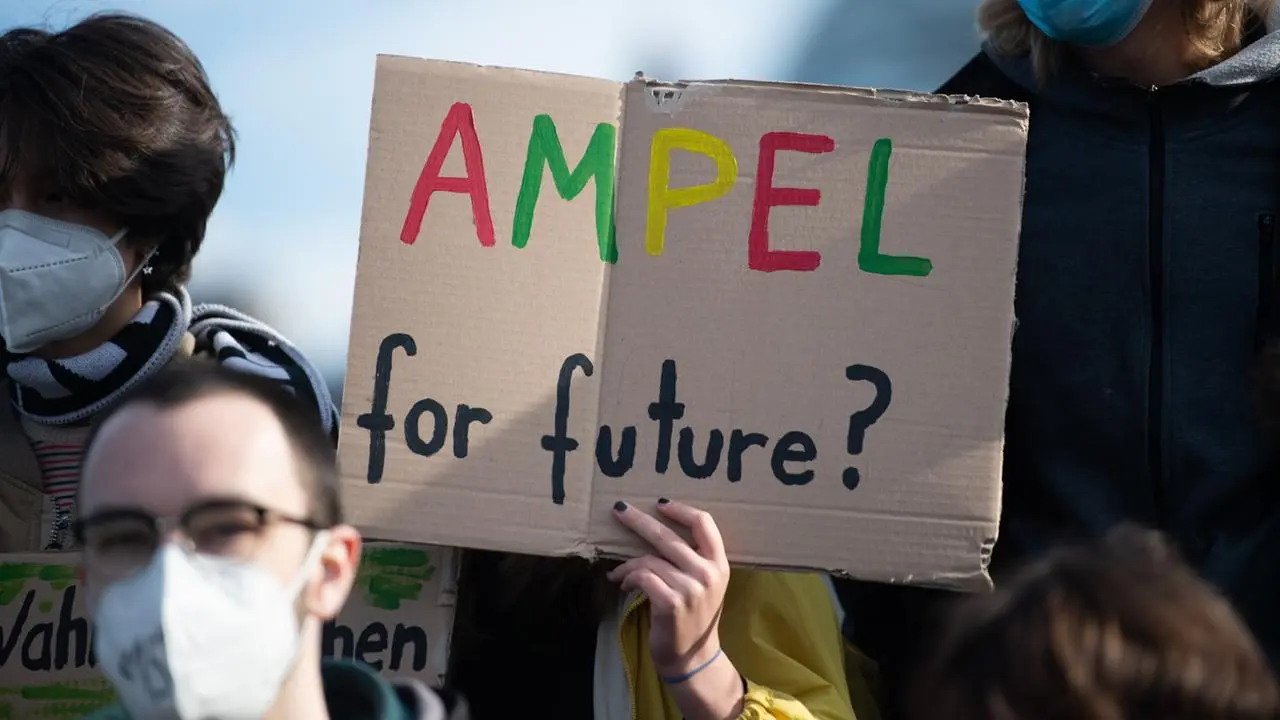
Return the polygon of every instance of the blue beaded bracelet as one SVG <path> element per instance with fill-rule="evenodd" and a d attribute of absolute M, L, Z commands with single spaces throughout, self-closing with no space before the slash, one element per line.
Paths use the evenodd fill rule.
<path fill-rule="evenodd" d="M 708 660 L 684 674 L 673 677 L 666 677 L 660 676 L 660 680 L 665 684 L 672 685 L 684 683 L 708 667 L 718 659 L 723 653 L 722 647 Z"/>

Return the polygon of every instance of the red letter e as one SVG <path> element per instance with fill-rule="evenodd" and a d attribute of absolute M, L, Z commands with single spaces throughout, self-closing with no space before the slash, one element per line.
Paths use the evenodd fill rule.
<path fill-rule="evenodd" d="M 804 152 L 814 154 L 832 152 L 835 147 L 834 140 L 828 136 L 785 132 L 770 132 L 760 138 L 758 167 L 749 240 L 749 268 L 767 273 L 781 270 L 800 271 L 814 271 L 821 263 L 821 254 L 815 251 L 776 251 L 770 249 L 768 224 L 771 208 L 777 206 L 818 206 L 821 193 L 818 189 L 776 188 L 772 185 L 777 152 L 781 150 Z"/>

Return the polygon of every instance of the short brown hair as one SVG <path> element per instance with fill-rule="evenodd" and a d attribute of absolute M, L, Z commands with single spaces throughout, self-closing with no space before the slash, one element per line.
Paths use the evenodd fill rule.
<path fill-rule="evenodd" d="M 1255 0 L 1175 0 L 1180 3 L 1188 41 L 1188 61 L 1198 69 L 1209 67 L 1240 49 L 1250 19 L 1256 20 Z M 1058 69 L 1066 51 L 1066 46 L 1049 38 L 1030 22 L 1017 0 L 983 0 L 978 9 L 978 23 L 980 31 L 997 52 L 1007 55 L 1030 56 L 1038 79 L 1043 83 Z"/>
<path fill-rule="evenodd" d="M 184 42 L 157 23 L 126 14 L 96 14 L 58 33 L 32 27 L 12 29 L 0 36 L 0 187 L 21 178 L 43 193 L 56 193 L 85 208 L 110 214 L 130 230 L 131 237 L 158 243 L 149 274 L 142 278 L 147 292 L 187 282 L 192 260 L 203 242 L 207 221 L 223 190 L 225 177 L 234 160 L 234 129 L 212 90 L 203 66 Z"/>
<path fill-rule="evenodd" d="M 966 599 L 957 607 L 941 643 L 912 693 L 915 705 L 910 716 L 919 720 L 1242 720 L 1280 717 L 1280 690 L 1258 646 L 1228 603 L 1187 567 L 1157 533 L 1123 527 L 1101 542 L 1056 550 L 994 594 Z"/>
<path fill-rule="evenodd" d="M 308 498 L 307 519 L 320 528 L 331 528 L 344 522 L 335 451 L 329 435 L 318 421 L 314 411 L 285 386 L 276 381 L 247 373 L 233 371 L 215 363 L 194 359 L 173 363 L 140 384 L 97 418 L 86 442 L 86 457 L 109 419 L 127 408 L 141 404 L 150 405 L 160 410 L 172 410 L 211 396 L 226 395 L 244 396 L 266 405 L 284 430 L 299 467 L 299 480 Z"/>

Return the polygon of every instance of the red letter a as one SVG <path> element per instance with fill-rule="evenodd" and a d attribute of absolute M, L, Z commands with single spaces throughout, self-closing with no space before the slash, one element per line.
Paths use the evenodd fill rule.
<path fill-rule="evenodd" d="M 418 235 L 432 194 L 438 191 L 470 194 L 474 223 L 480 243 L 485 247 L 494 247 L 495 233 L 490 208 L 481 147 L 476 133 L 471 105 L 459 101 L 452 106 L 441 126 L 439 134 L 414 188 L 401 233 L 401 241 L 412 246 Z M 441 177 L 440 172 L 456 135 L 460 137 L 466 170 L 466 177 Z"/>

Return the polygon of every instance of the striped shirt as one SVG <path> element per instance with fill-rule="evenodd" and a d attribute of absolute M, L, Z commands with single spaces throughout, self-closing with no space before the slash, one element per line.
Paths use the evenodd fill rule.
<path fill-rule="evenodd" d="M 73 511 L 80 477 L 85 442 L 89 433 L 89 427 L 48 426 L 28 421 L 24 418 L 23 427 L 30 441 L 41 471 L 44 491 L 57 509 L 69 512 Z"/>

